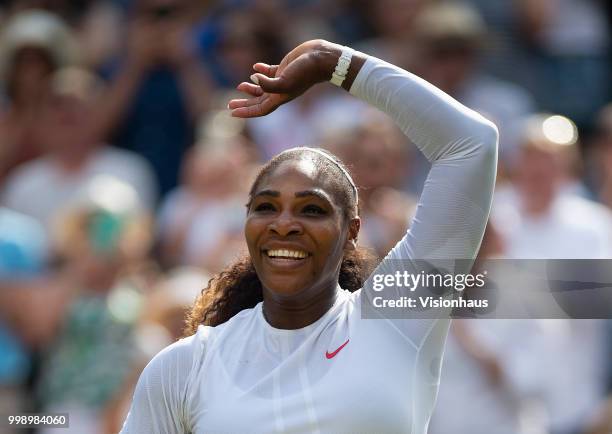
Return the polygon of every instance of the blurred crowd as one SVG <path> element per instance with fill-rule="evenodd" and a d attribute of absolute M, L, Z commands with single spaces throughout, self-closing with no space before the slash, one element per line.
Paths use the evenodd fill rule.
<path fill-rule="evenodd" d="M 242 231 L 248 188 L 260 164 L 278 152 L 298 145 L 323 145 L 346 161 L 361 189 L 362 241 L 383 256 L 408 229 L 429 165 L 388 118 L 332 86 L 318 86 L 267 117 L 245 121 L 230 117 L 225 107 L 238 83 L 248 78 L 255 62 L 277 63 L 288 50 L 304 40 L 322 38 L 346 44 L 414 72 L 496 123 L 500 131 L 499 177 L 492 216 L 480 254 L 482 258 L 612 258 L 612 6 L 606 0 L 462 0 L 17 0 L 0 2 L 0 415 L 24 412 L 70 412 L 70 433 L 117 433 L 126 414 L 137 375 L 155 353 L 182 335 L 184 313 L 209 278 L 245 251 Z M 448 340 L 437 408 L 429 429 L 434 434 L 604 434 L 612 432 L 612 326 L 605 320 L 456 320 Z"/>

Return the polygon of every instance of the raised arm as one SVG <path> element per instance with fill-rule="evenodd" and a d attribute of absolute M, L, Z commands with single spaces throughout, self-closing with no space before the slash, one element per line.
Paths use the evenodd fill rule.
<path fill-rule="evenodd" d="M 402 259 L 474 259 L 478 251 L 490 210 L 496 173 L 498 133 L 496 127 L 483 117 L 458 102 L 437 88 L 413 74 L 375 58 L 370 57 L 361 69 L 351 88 L 351 93 L 377 107 L 392 117 L 403 131 L 432 164 L 410 229 L 404 238 L 390 253 L 389 258 Z"/>
<path fill-rule="evenodd" d="M 370 56 L 361 68 L 350 89 L 351 93 L 390 115 L 402 130 L 427 158 L 432 164 L 421 195 L 415 216 L 409 230 L 378 267 L 375 273 L 388 274 L 405 271 L 416 274 L 422 270 L 423 260 L 432 265 L 456 273 L 468 273 L 472 261 L 455 261 L 455 259 L 474 259 L 478 252 L 490 210 L 496 173 L 498 132 L 495 126 L 473 111 L 462 105 L 429 83 L 408 72 Z M 415 354 L 413 377 L 420 379 L 414 383 L 415 394 L 418 398 L 413 407 L 413 426 L 426 426 L 431 416 L 439 383 L 443 348 L 450 322 L 448 310 L 432 312 L 429 319 L 410 319 L 416 316 L 414 311 L 409 311 L 394 320 L 385 310 L 377 312 L 387 321 L 377 321 L 383 327 L 388 327 L 388 333 L 398 332 L 408 341 L 407 349 Z M 360 295 L 362 308 L 370 309 L 375 305 L 368 281 Z M 407 295 L 408 289 L 402 287 L 388 288 L 395 297 Z"/>
<path fill-rule="evenodd" d="M 402 259 L 473 259 L 477 254 L 489 214 L 496 173 L 498 132 L 493 124 L 421 78 L 376 58 L 356 52 L 353 56 L 343 88 L 391 116 L 403 131 L 432 164 L 410 231 L 392 251 L 387 258 Z M 253 83 L 241 83 L 238 88 L 252 97 L 230 101 L 229 106 L 233 116 L 244 117 L 262 116 L 272 112 L 279 106 L 295 98 L 317 83 L 329 80 L 342 51 L 342 46 L 321 40 L 313 40 L 300 45 L 289 53 L 279 65 L 255 64 L 254 69 L 258 72 L 251 77 Z"/>
<path fill-rule="evenodd" d="M 352 94 L 388 114 L 432 164 L 410 229 L 381 263 L 374 273 L 391 274 L 398 272 L 419 273 L 422 268 L 417 261 L 422 260 L 452 272 L 467 273 L 471 261 L 454 261 L 460 259 L 474 260 L 478 252 L 490 210 L 496 173 L 498 131 L 492 123 L 417 76 L 373 57 L 356 52 L 342 86 Z M 256 74 L 251 78 L 254 83 L 242 83 L 238 89 L 250 94 L 250 98 L 229 101 L 233 116 L 246 117 L 262 116 L 298 96 L 314 84 L 329 80 L 342 51 L 341 46 L 323 41 L 309 41 L 290 52 L 279 65 L 255 64 Z M 407 319 L 412 315 L 408 311 L 403 319 L 391 319 L 385 312 L 374 309 L 374 313 L 385 319 L 366 327 L 382 327 L 389 333 L 401 333 L 407 344 L 401 353 L 409 358 L 415 357 L 411 378 L 418 379 L 414 385 L 413 428 L 427 426 L 436 396 L 444 344 L 449 326 L 448 311 L 440 312 L 427 319 Z M 369 280 L 355 296 L 361 300 L 360 308 L 373 306 Z M 408 288 L 398 287 L 388 288 L 395 295 L 408 295 Z"/>

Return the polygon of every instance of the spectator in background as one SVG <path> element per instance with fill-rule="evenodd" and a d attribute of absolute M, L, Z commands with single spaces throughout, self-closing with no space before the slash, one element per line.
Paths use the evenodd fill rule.
<path fill-rule="evenodd" d="M 415 21 L 427 4 L 432 3 L 432 0 L 382 0 L 373 2 L 369 1 L 357 2 L 365 21 L 374 32 L 374 36 L 363 41 L 357 46 L 361 51 L 378 53 L 377 57 L 409 70 L 419 61 L 415 40 Z"/>
<path fill-rule="evenodd" d="M 72 27 L 76 26 L 82 16 L 90 5 L 98 0 L 4 0 L 1 6 L 9 15 L 21 12 L 30 9 L 37 9 L 49 11 L 61 17 Z M 107 2 L 109 0 L 101 0 Z"/>
<path fill-rule="evenodd" d="M 210 272 L 217 272 L 233 259 L 232 255 L 245 248 L 243 241 L 243 228 L 245 216 L 244 199 L 248 189 L 247 183 L 254 177 L 255 163 L 250 157 L 240 135 L 215 145 L 210 143 L 196 146 L 186 156 L 183 168 L 183 184 L 171 192 L 163 203 L 159 215 L 159 233 L 162 256 L 166 265 L 184 264 L 201 267 Z"/>
<path fill-rule="evenodd" d="M 4 301 L 7 297 L 11 297 L 17 283 L 23 281 L 37 278 L 46 268 L 47 241 L 42 227 L 33 219 L 5 208 L 0 207 L 0 294 L 0 351 L 0 408 L 5 412 L 16 414 L 27 410 L 24 390 L 26 381 L 31 372 L 32 363 L 29 348 L 25 345 L 9 313 L 11 308 Z M 11 430 L 8 434 L 15 432 Z"/>
<path fill-rule="evenodd" d="M 144 302 L 142 313 L 135 332 L 136 342 L 141 359 L 136 365 L 133 372 L 117 394 L 105 413 L 105 425 L 109 434 L 119 432 L 126 417 L 132 400 L 134 388 L 142 370 L 155 354 L 179 339 L 183 334 L 185 315 L 197 296 L 211 277 L 199 269 L 190 267 L 181 267 L 170 270 L 155 286 Z"/>
<path fill-rule="evenodd" d="M 571 185 L 576 179 L 569 162 L 580 157 L 575 148 L 577 137 L 576 128 L 570 120 L 561 116 L 537 115 L 525 123 L 524 137 L 511 175 L 512 185 L 500 190 L 494 201 L 492 220 L 501 233 L 508 257 L 522 259 L 608 259 L 612 257 L 612 216 L 606 208 L 577 195 Z M 535 370 L 538 375 L 534 379 L 544 391 L 543 399 L 550 422 L 549 427 L 552 433 L 570 434 L 585 429 L 587 421 L 603 399 L 605 391 L 605 323 L 597 320 L 543 320 L 538 320 L 542 333 L 541 344 L 532 349 L 535 359 L 542 361 L 544 368 Z"/>
<path fill-rule="evenodd" d="M 546 345 L 546 336 L 541 325 L 537 321 L 525 318 L 521 319 L 454 319 L 446 344 L 445 357 L 437 403 L 430 425 L 429 434 L 445 434 L 451 432 L 455 434 L 520 434 L 548 432 L 546 416 L 541 410 L 544 395 L 541 375 L 547 368 L 542 362 L 539 352 L 542 345 Z M 472 274 L 487 269 L 486 260 L 504 258 L 506 251 L 505 244 L 495 226 L 489 221 Z"/>
<path fill-rule="evenodd" d="M 1 203 L 8 207 L 33 217 L 49 229 L 58 213 L 80 194 L 89 181 L 100 175 L 113 176 L 134 187 L 142 207 L 151 210 L 155 200 L 155 189 L 153 177 L 147 163 L 140 157 L 127 151 L 117 149 L 101 143 L 93 126 L 95 114 L 94 108 L 98 99 L 102 97 L 103 88 L 100 81 L 84 70 L 71 68 L 58 71 L 51 80 L 51 89 L 45 100 L 38 121 L 41 134 L 41 143 L 45 146 L 46 155 L 24 165 L 9 177 L 1 197 Z"/>
<path fill-rule="evenodd" d="M 0 20 L 4 14 L 9 17 L 31 9 L 45 10 L 61 18 L 72 29 L 73 37 L 78 46 L 79 58 L 79 64 L 90 69 L 96 69 L 117 55 L 122 40 L 123 26 L 128 4 L 133 0 L 6 0 L 0 3 Z"/>
<path fill-rule="evenodd" d="M 580 156 L 577 150 L 577 131 L 575 125 L 567 118 L 545 114 L 533 116 L 524 123 L 524 138 L 515 164 L 511 173 L 512 184 L 498 189 L 492 216 L 507 244 L 509 256 L 515 258 L 610 258 L 612 254 L 612 218 L 610 212 L 603 206 L 580 196 L 577 192 L 582 192 L 583 188 L 577 180 L 574 169 L 579 163 Z"/>
<path fill-rule="evenodd" d="M 243 3 L 240 8 L 235 7 L 221 8 L 215 16 L 201 23 L 196 30 L 201 51 L 212 71 L 217 85 L 221 88 L 233 89 L 241 82 L 244 77 L 253 74 L 252 68 L 253 64 L 264 59 L 271 62 L 281 58 L 286 49 L 287 40 L 286 36 L 299 34 L 303 16 L 296 20 L 288 18 L 286 2 L 271 0 L 267 0 L 262 2 L 254 1 Z"/>
<path fill-rule="evenodd" d="M 610 83 L 609 54 L 610 44 L 609 40 L 610 26 L 606 19 L 604 2 L 599 0 L 521 0 L 516 2 L 522 34 L 532 50 L 532 83 L 529 87 L 544 110 L 562 113 L 572 118 L 580 125 L 588 125 L 596 111 L 607 101 L 612 90 Z"/>
<path fill-rule="evenodd" d="M 360 242 L 373 249 L 382 258 L 396 243 L 397 238 L 406 232 L 416 209 L 416 198 L 404 191 L 410 174 L 412 156 L 404 135 L 400 132 L 390 118 L 378 112 L 366 111 L 359 126 L 335 132 L 335 138 L 330 139 L 332 151 L 337 155 L 350 167 L 360 191 L 360 208 L 362 219 Z"/>
<path fill-rule="evenodd" d="M 534 103 L 529 93 L 518 85 L 503 81 L 480 72 L 479 63 L 486 47 L 487 31 L 484 22 L 476 10 L 466 3 L 445 1 L 429 5 L 417 16 L 414 24 L 419 56 L 413 68 L 425 78 L 469 107 L 477 111 L 494 122 L 498 126 L 500 133 L 500 148 L 502 160 L 512 158 L 519 144 L 521 120 L 534 110 Z"/>
<path fill-rule="evenodd" d="M 63 214 L 54 234 L 54 246 L 61 263 L 58 278 L 61 289 L 55 296 L 57 303 L 48 305 L 57 312 L 45 325 L 48 333 L 36 388 L 39 412 L 70 412 L 70 428 L 65 432 L 83 434 L 104 432 L 105 412 L 140 359 L 136 349 L 134 331 L 143 303 L 143 295 L 149 290 L 136 270 L 149 252 L 152 236 L 147 216 L 142 214 L 132 201 L 134 194 L 132 187 L 117 180 L 106 179 L 95 187 L 95 191 Z M 30 322 L 40 321 L 39 317 L 29 317 Z M 41 433 L 54 432 L 43 429 Z"/>
<path fill-rule="evenodd" d="M 0 185 L 4 181 L 7 175 L 18 165 L 41 154 L 40 133 L 38 122 L 42 103 L 48 92 L 50 79 L 54 71 L 70 63 L 76 54 L 74 44 L 70 30 L 57 16 L 45 11 L 37 10 L 30 10 L 15 15 L 6 23 L 0 36 L 0 75 L 3 85 L 0 109 Z"/>
<path fill-rule="evenodd" d="M 595 136 L 590 147 L 589 162 L 592 167 L 591 181 L 594 183 L 594 188 L 599 200 L 610 209 L 612 209 L 612 104 L 609 104 L 600 111 L 596 121 Z"/>
<path fill-rule="evenodd" d="M 208 79 L 195 47 L 194 25 L 201 16 L 200 9 L 194 0 L 139 0 L 134 3 L 133 15 L 129 23 L 126 54 L 111 70 L 110 88 L 95 115 L 98 120 L 98 129 L 104 137 L 114 137 L 113 142 L 119 146 L 138 153 L 150 162 L 156 175 L 161 197 L 177 184 L 180 164 L 186 150 L 194 142 L 194 125 L 205 110 L 211 97 L 211 90 Z"/>

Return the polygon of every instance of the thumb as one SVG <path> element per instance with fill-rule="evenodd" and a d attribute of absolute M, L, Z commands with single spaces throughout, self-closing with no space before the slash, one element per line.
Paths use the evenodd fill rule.
<path fill-rule="evenodd" d="M 286 78 L 280 77 L 271 78 L 259 73 L 255 73 L 250 77 L 253 82 L 261 87 L 265 92 L 272 93 L 288 93 L 290 89 L 287 82 Z"/>

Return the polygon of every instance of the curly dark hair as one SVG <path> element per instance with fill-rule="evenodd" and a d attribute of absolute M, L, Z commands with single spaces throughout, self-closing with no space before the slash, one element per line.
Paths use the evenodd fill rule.
<path fill-rule="evenodd" d="M 202 290 L 187 317 L 184 336 L 189 336 L 195 333 L 199 325 L 215 326 L 224 323 L 241 311 L 253 307 L 263 300 L 262 286 L 250 257 L 246 254 L 210 280 L 207 287 Z M 343 171 L 348 173 L 348 169 L 338 157 L 323 149 L 315 148 L 318 152 L 309 152 L 310 148 L 299 147 L 280 153 L 263 166 L 252 185 L 249 194 L 248 208 L 254 193 L 263 180 L 285 161 L 310 160 L 318 167 L 320 175 L 331 178 L 334 198 L 343 210 L 345 221 L 359 214 L 356 188 Z M 338 282 L 341 287 L 352 292 L 360 289 L 377 264 L 379 259 L 369 250 L 359 246 L 356 250 L 346 252 L 342 260 Z"/>

